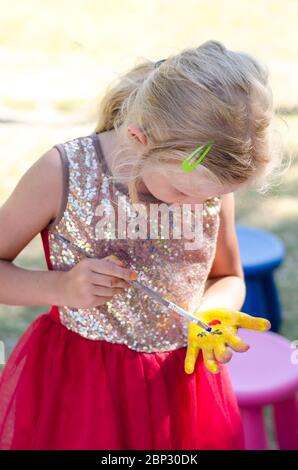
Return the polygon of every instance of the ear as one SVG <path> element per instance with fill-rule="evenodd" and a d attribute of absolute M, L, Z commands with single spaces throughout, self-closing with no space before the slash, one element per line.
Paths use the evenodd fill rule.
<path fill-rule="evenodd" d="M 141 131 L 137 126 L 133 125 L 129 125 L 128 128 L 127 127 L 129 137 L 136 139 L 139 142 L 145 145 L 147 144 L 147 137 L 144 132 Z"/>

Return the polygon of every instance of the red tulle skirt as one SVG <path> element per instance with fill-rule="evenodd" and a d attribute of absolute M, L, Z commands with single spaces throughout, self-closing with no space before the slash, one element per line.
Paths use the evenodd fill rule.
<path fill-rule="evenodd" d="M 104 450 L 128 450 L 233 449 L 243 449 L 243 432 L 239 411 L 226 366 L 221 366 L 221 373 L 215 376 L 205 368 L 200 353 L 193 375 L 184 373 L 185 348 L 159 353 L 145 353 L 132 350 L 123 344 L 116 344 L 101 340 L 88 340 L 69 330 L 60 323 L 57 307 L 53 306 L 51 310 L 36 318 L 23 334 L 8 358 L 0 378 L 0 449 L 37 450 L 83 449 Z"/>

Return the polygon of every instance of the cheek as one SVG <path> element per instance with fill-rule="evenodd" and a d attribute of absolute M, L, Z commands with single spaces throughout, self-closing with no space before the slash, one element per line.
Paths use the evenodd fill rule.
<path fill-rule="evenodd" d="M 171 191 L 170 193 L 167 183 L 164 178 L 157 174 L 147 175 L 147 174 L 142 177 L 145 184 L 149 191 L 153 194 L 157 196 L 160 195 L 169 196 L 173 195 Z"/>

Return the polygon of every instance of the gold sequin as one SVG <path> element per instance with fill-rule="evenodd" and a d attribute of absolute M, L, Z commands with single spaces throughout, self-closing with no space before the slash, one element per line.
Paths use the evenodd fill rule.
<path fill-rule="evenodd" d="M 139 281 L 154 289 L 171 301 L 181 304 L 195 298 L 197 302 L 203 294 L 204 286 L 214 258 L 219 222 L 219 213 L 221 201 L 219 197 L 211 198 L 203 204 L 203 228 L 204 242 L 202 248 L 195 250 L 185 250 L 185 239 L 149 239 L 111 238 L 108 229 L 106 239 L 98 239 L 95 230 L 96 224 L 100 218 L 96 213 L 97 205 L 102 202 L 106 207 L 114 207 L 118 196 L 128 198 L 127 194 L 109 181 L 101 150 L 98 146 L 97 135 L 93 133 L 63 143 L 64 157 L 69 176 L 65 182 L 66 202 L 65 208 L 56 223 L 48 226 L 50 259 L 53 270 L 69 270 L 82 259 L 83 255 L 53 236 L 59 233 L 79 246 L 92 256 L 100 258 L 113 254 L 129 263 L 129 267 L 137 271 Z M 113 296 L 109 302 L 96 308 L 71 308 L 67 306 L 58 306 L 61 322 L 65 327 L 90 340 L 104 340 L 114 343 L 121 343 L 134 350 L 144 352 L 160 352 L 172 350 L 186 346 L 188 333 L 188 320 L 158 304 L 138 290 L 131 287 Z M 128 209 L 133 210 L 128 200 Z"/>

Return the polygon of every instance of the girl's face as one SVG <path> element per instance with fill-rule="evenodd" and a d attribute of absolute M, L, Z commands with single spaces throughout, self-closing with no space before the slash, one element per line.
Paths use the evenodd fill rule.
<path fill-rule="evenodd" d="M 144 166 L 142 173 L 142 178 L 141 187 L 139 188 L 140 192 L 153 195 L 157 201 L 176 204 L 193 204 L 197 203 L 202 204 L 209 198 L 232 192 L 244 187 L 247 187 L 248 181 L 243 183 L 235 184 L 222 184 L 214 181 L 204 173 L 199 164 L 191 173 L 185 172 L 181 169 L 181 172 L 176 172 L 164 169 L 163 170 Z M 127 129 L 129 137 L 135 139 L 140 143 L 145 145 L 147 141 L 146 135 L 136 126 L 130 125 Z"/>
<path fill-rule="evenodd" d="M 224 185 L 213 181 L 209 178 L 197 167 L 190 173 L 183 172 L 181 168 L 181 174 L 166 170 L 160 171 L 160 170 L 149 168 L 144 168 L 142 176 L 142 183 L 140 191 L 145 193 L 150 192 L 157 200 L 168 203 L 187 204 L 203 203 L 209 198 L 232 192 L 245 186 L 245 184 L 232 185 L 230 184 Z"/>

